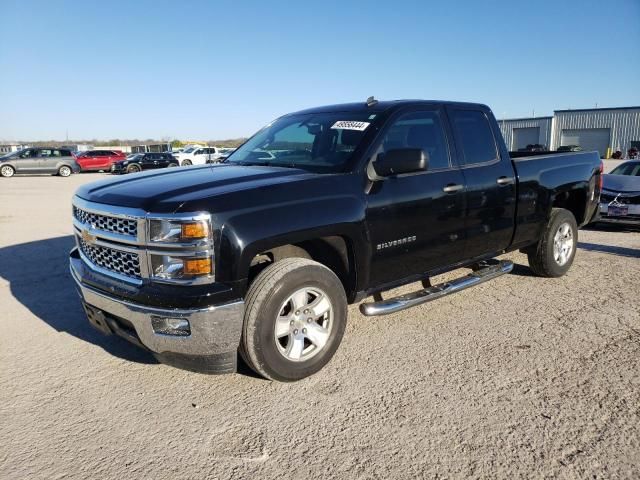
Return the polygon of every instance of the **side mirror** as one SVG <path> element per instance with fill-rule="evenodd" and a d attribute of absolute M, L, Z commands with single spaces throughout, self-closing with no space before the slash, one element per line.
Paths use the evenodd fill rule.
<path fill-rule="evenodd" d="M 421 149 L 413 148 L 404 148 L 402 149 L 395 149 L 379 154 L 373 164 L 374 169 L 376 174 L 381 177 L 385 177 L 402 174 L 419 172 L 427 170 L 429 161 L 428 154 Z"/>

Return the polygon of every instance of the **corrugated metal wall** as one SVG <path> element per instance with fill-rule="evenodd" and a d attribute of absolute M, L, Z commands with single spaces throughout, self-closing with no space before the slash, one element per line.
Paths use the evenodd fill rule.
<path fill-rule="evenodd" d="M 564 111 L 555 112 L 553 133 L 550 148 L 555 149 L 560 146 L 562 130 L 570 130 L 600 128 L 610 129 L 610 146 L 614 152 L 618 147 L 624 154 L 630 148 L 630 141 L 640 141 L 640 107 L 639 109 L 619 110 Z"/>
<path fill-rule="evenodd" d="M 538 143 L 549 147 L 551 138 L 552 122 L 552 117 L 540 117 L 538 118 L 503 120 L 498 121 L 506 146 L 508 150 L 514 150 L 513 139 L 513 130 L 519 128 L 524 128 L 539 127 L 540 131 Z"/>

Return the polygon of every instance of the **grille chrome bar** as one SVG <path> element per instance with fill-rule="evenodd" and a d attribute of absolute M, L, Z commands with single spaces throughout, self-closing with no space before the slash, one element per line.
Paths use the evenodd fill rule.
<path fill-rule="evenodd" d="M 99 214 L 82 209 L 74 205 L 73 212 L 75 219 L 82 224 L 89 225 L 94 229 L 138 238 L 138 223 L 136 219 L 122 218 L 114 217 L 102 214 Z"/>
<path fill-rule="evenodd" d="M 90 245 L 81 238 L 77 238 L 80 249 L 83 253 L 92 263 L 104 269 L 118 273 L 127 276 L 140 279 L 142 276 L 140 264 L 140 256 L 136 254 L 98 245 Z"/>

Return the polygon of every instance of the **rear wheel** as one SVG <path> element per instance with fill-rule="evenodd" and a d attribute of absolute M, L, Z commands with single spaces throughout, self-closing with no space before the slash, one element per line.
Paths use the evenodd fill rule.
<path fill-rule="evenodd" d="M 530 267 L 537 275 L 544 277 L 559 277 L 564 275 L 572 265 L 576 252 L 578 236 L 578 229 L 576 220 L 573 214 L 565 209 L 553 208 L 546 228 L 539 242 L 528 251 L 528 259 Z"/>
<path fill-rule="evenodd" d="M 70 167 L 65 165 L 64 165 L 60 167 L 58 171 L 58 175 L 62 177 L 68 177 L 71 175 L 72 171 Z"/>
<path fill-rule="evenodd" d="M 345 329 L 347 316 L 347 304 L 345 292 L 338 277 L 324 265 L 311 260 L 300 258 L 291 258 L 279 261 L 265 268 L 256 278 L 248 291 L 240 353 L 248 365 L 259 374 L 271 380 L 286 381 L 299 380 L 315 373 L 330 361 L 339 345 Z"/>
<path fill-rule="evenodd" d="M 0 176 L 7 178 L 11 177 L 15 174 L 15 170 L 12 166 L 8 165 L 5 165 L 0 168 Z"/>
<path fill-rule="evenodd" d="M 182 161 L 182 166 L 191 166 L 192 164 L 191 160 L 190 160 L 187 159 Z"/>
<path fill-rule="evenodd" d="M 127 173 L 133 173 L 140 172 L 141 170 L 140 166 L 135 164 L 131 165 L 130 164 L 127 168 Z"/>
<path fill-rule="evenodd" d="M 168 168 L 172 168 L 180 166 L 176 163 L 170 163 L 168 166 Z"/>

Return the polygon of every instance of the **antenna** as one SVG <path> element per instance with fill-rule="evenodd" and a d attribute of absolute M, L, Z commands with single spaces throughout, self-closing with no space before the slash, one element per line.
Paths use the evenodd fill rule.
<path fill-rule="evenodd" d="M 366 103 L 367 107 L 371 107 L 376 105 L 378 102 L 379 101 L 375 99 L 374 96 L 371 96 L 367 98 Z"/>

